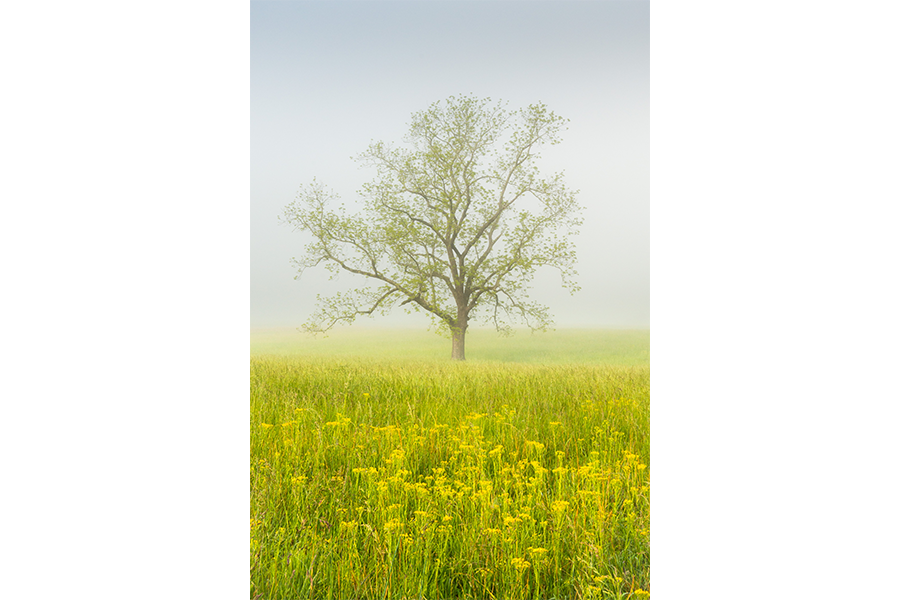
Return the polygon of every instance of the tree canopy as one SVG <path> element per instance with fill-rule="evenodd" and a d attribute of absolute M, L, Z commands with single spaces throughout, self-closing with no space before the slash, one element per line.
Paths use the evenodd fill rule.
<path fill-rule="evenodd" d="M 318 309 L 302 327 L 309 332 L 325 331 L 339 323 L 350 323 L 358 316 L 385 313 L 398 306 L 428 313 L 436 325 L 452 335 L 452 359 L 465 359 L 465 333 L 472 320 L 492 323 L 499 331 L 508 331 L 512 322 L 522 322 L 532 329 L 546 329 L 551 323 L 548 307 L 529 301 L 528 292 L 536 268 L 552 267 L 560 271 L 562 286 L 575 293 L 575 251 L 570 237 L 582 223 L 576 193 L 565 186 L 561 172 L 543 178 L 536 165 L 542 145 L 559 143 L 566 121 L 540 103 L 510 112 L 503 103 L 463 96 L 432 104 L 428 109 L 413 114 L 404 146 L 396 147 L 377 141 L 355 159 L 361 164 L 377 169 L 377 176 L 360 191 L 365 203 L 361 214 L 347 214 L 337 195 L 316 181 L 301 188 L 294 202 L 285 207 L 281 220 L 312 236 L 304 257 L 292 259 L 299 271 L 322 264 L 333 272 L 349 272 L 368 280 L 369 285 L 325 298 L 320 295 Z"/>

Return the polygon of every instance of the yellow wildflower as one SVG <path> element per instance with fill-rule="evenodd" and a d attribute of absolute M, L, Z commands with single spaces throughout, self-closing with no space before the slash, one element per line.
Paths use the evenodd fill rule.
<path fill-rule="evenodd" d="M 516 524 L 522 521 L 521 520 L 521 519 L 517 517 L 513 517 L 508 515 L 504 517 L 504 525 L 508 527 L 512 527 Z"/>
<path fill-rule="evenodd" d="M 404 526 L 404 522 L 394 519 L 392 519 L 385 523 L 384 527 L 385 531 L 391 531 L 395 529 L 399 529 Z"/>
<path fill-rule="evenodd" d="M 520 572 L 525 570 L 531 566 L 531 564 L 525 560 L 519 557 L 515 557 L 510 560 L 510 564 L 514 567 Z"/>
<path fill-rule="evenodd" d="M 531 515 L 524 512 L 520 512 L 517 516 L 517 519 L 521 522 L 534 522 L 534 520 L 532 516 Z"/>

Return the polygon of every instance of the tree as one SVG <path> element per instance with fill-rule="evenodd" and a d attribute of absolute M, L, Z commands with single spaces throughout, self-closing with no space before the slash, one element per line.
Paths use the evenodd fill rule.
<path fill-rule="evenodd" d="M 509 113 L 503 104 L 470 97 L 450 97 L 443 105 L 439 102 L 412 116 L 405 148 L 395 148 L 378 141 L 355 159 L 365 166 L 377 167 L 377 177 L 359 192 L 365 199 L 363 214 L 347 215 L 343 206 L 332 208 L 338 197 L 316 181 L 301 188 L 295 201 L 285 208 L 281 221 L 312 235 L 304 259 L 292 259 L 300 272 L 323 263 L 335 274 L 344 271 L 367 278 L 377 285 L 319 300 L 317 311 L 302 328 L 311 332 L 326 331 L 339 322 L 350 323 L 359 315 L 385 314 L 397 305 L 428 313 L 437 326 L 452 337 L 452 359 L 465 360 L 465 333 L 475 317 L 492 322 L 499 332 L 509 332 L 509 322 L 521 319 L 532 330 L 544 330 L 551 324 L 547 307 L 528 301 L 528 291 L 535 269 L 545 266 L 559 269 L 564 287 L 575 293 L 575 255 L 570 236 L 581 223 L 575 191 L 566 189 L 561 173 L 543 179 L 535 165 L 542 144 L 558 144 L 565 121 L 540 103 Z"/>

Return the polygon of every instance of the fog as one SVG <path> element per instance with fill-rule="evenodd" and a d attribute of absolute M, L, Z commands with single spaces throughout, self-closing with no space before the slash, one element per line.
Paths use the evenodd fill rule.
<path fill-rule="evenodd" d="M 539 101 L 570 121 L 560 145 L 542 150 L 541 171 L 545 176 L 564 169 L 568 187 L 578 189 L 585 222 L 577 239 L 579 292 L 572 296 L 559 285 L 559 274 L 551 269 L 536 273 L 531 299 L 548 305 L 557 327 L 649 327 L 649 2 L 612 1 L 600 2 L 251 2 L 251 327 L 299 326 L 314 309 L 316 296 L 369 283 L 348 273 L 331 282 L 324 267 L 306 271 L 298 281 L 290 258 L 300 257 L 310 237 L 278 223 L 278 217 L 300 188 L 315 177 L 352 206 L 362 184 L 374 179 L 374 169 L 361 168 L 350 158 L 364 151 L 372 140 L 401 144 L 411 114 L 451 95 L 467 94 L 507 101 L 511 111 Z M 357 320 L 363 326 L 420 327 L 429 324 L 427 316 L 395 310 L 391 316 Z"/>

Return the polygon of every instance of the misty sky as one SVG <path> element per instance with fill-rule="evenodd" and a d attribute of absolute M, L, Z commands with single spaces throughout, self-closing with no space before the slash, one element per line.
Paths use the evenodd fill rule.
<path fill-rule="evenodd" d="M 251 2 L 251 327 L 299 326 L 314 309 L 316 295 L 368 282 L 347 273 L 330 282 L 324 268 L 307 271 L 299 281 L 289 259 L 301 256 L 310 237 L 278 223 L 278 217 L 302 185 L 316 179 L 337 192 L 348 205 L 358 199 L 356 191 L 376 173 L 350 160 L 376 141 L 401 144 L 412 113 L 448 96 L 466 94 L 507 101 L 510 111 L 539 101 L 570 121 L 561 145 L 543 148 L 540 167 L 545 176 L 564 169 L 568 186 L 579 191 L 585 221 L 577 240 L 580 291 L 573 297 L 559 287 L 559 274 L 551 268 L 537 273 L 531 298 L 549 305 L 556 327 L 649 327 L 649 2 L 608 0 L 569 2 Z M 355 325 L 428 326 L 428 316 L 395 310 L 390 317 L 360 318 Z"/>

